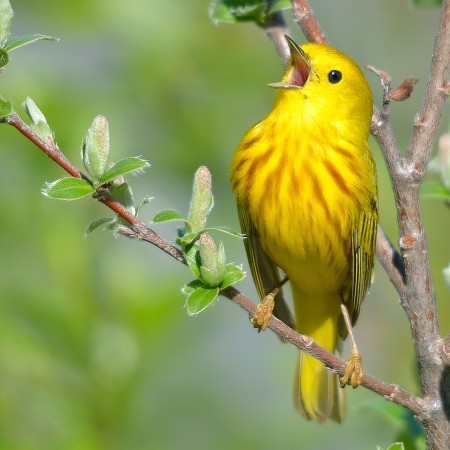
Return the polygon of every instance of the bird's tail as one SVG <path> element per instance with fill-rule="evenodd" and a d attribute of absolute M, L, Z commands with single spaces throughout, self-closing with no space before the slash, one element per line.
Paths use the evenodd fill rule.
<path fill-rule="evenodd" d="M 346 410 L 345 391 L 340 388 L 338 376 L 327 370 L 323 363 L 299 350 L 294 384 L 294 403 L 298 411 L 308 420 L 314 420 L 321 423 L 328 419 L 341 423 L 344 419 Z M 305 298 L 293 290 L 297 328 L 298 332 L 312 337 L 317 343 L 331 352 L 336 351 L 337 340 L 339 348 L 342 340 L 336 337 L 340 312 L 340 300 L 337 295 L 329 298 Z"/>

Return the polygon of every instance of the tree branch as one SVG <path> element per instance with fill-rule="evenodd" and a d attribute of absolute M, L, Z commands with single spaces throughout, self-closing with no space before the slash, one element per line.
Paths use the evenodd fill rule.
<path fill-rule="evenodd" d="M 306 0 L 291 0 L 294 15 L 294 19 L 299 26 L 303 32 L 305 36 L 309 41 L 323 44 L 327 45 L 328 43 L 324 33 L 321 28 L 314 14 L 308 1 Z"/>
<path fill-rule="evenodd" d="M 402 290 L 405 284 L 405 272 L 403 259 L 394 247 L 380 225 L 378 225 L 377 234 L 377 257 L 388 275 L 392 283 L 398 292 Z"/>
<path fill-rule="evenodd" d="M 260 25 L 266 32 L 274 44 L 280 57 L 284 66 L 286 66 L 290 57 L 289 48 L 285 38 L 286 35 L 290 35 L 290 32 L 286 24 L 283 16 L 281 12 L 278 11 L 270 15 L 266 16 L 266 19 L 264 23 Z M 268 4 L 269 9 L 275 1 L 271 0 Z"/>
<path fill-rule="evenodd" d="M 411 141 L 408 147 L 406 162 L 407 166 L 413 166 L 413 170 L 423 178 L 427 164 L 431 154 L 442 115 L 449 93 L 448 88 L 450 81 L 450 4 L 449 0 L 444 0 L 443 3 L 439 31 L 436 35 L 429 76 L 426 89 L 422 110 L 418 113 L 416 117 Z"/>

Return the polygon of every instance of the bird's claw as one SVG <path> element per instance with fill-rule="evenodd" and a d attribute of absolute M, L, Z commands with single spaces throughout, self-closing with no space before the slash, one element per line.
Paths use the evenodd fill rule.
<path fill-rule="evenodd" d="M 348 384 L 352 386 L 355 390 L 361 383 L 363 374 L 362 361 L 361 354 L 357 351 L 352 350 L 350 357 L 347 363 L 344 375 L 340 379 L 341 388 Z"/>
<path fill-rule="evenodd" d="M 272 315 L 275 304 L 274 298 L 275 296 L 271 293 L 264 297 L 262 301 L 257 305 L 256 310 L 251 322 L 255 328 L 258 328 L 258 331 L 264 331 L 267 327 Z"/>

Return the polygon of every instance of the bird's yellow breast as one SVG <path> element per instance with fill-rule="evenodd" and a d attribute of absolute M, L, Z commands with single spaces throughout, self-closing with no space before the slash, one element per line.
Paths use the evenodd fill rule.
<path fill-rule="evenodd" d="M 243 139 L 232 160 L 231 175 L 238 200 L 247 210 L 260 238 L 264 249 L 273 261 L 286 272 L 290 280 L 307 291 L 313 289 L 339 291 L 349 275 L 350 269 L 350 244 L 355 221 L 364 203 L 369 201 L 372 182 L 367 176 L 370 171 L 367 166 L 370 151 L 366 142 L 361 142 L 359 146 L 342 138 L 338 128 L 328 125 L 326 130 L 321 129 L 320 123 L 310 123 L 297 115 L 293 118 L 284 106 L 282 117 L 275 108 L 267 118 L 251 129 Z"/>

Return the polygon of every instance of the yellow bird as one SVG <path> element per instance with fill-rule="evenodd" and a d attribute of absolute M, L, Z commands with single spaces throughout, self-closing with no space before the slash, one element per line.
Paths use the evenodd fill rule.
<path fill-rule="evenodd" d="M 373 274 L 378 216 L 376 170 L 368 142 L 372 112 L 372 94 L 367 81 L 357 64 L 349 57 L 332 47 L 311 43 L 299 46 L 286 36 L 291 55 L 286 73 L 281 82 L 268 85 L 277 89 L 273 107 L 268 116 L 247 132 L 234 153 L 230 172 L 231 182 L 236 196 L 242 231 L 248 237 L 244 241 L 253 278 L 263 302 L 259 314 L 269 307 L 265 318 L 253 318 L 254 325 L 264 330 L 272 311 L 271 301 L 276 293 L 274 314 L 299 332 L 309 336 L 332 353 L 345 338 L 358 317 L 361 304 L 370 286 Z M 345 415 L 345 397 L 337 376 L 326 370 L 323 364 L 303 352 L 299 352 L 294 391 L 294 404 L 306 419 L 322 422 L 330 418 L 340 423 Z M 360 382 L 362 371 L 360 356 L 352 339 L 352 353 L 342 383 L 357 386 Z M 281 292 L 276 294 L 281 285 L 278 267 L 283 270 L 291 284 L 295 317 L 295 326 Z"/>

